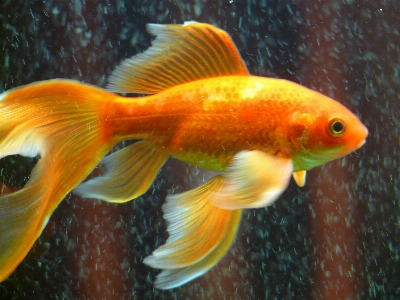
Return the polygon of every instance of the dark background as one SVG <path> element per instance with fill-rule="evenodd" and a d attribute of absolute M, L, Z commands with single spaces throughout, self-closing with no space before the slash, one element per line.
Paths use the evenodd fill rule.
<path fill-rule="evenodd" d="M 44 231 L 25 259 L 11 276 L 0 285 L 0 299 L 322 299 L 400 299 L 400 232 L 399 151 L 400 101 L 399 54 L 400 7 L 397 1 L 311 0 L 285 1 L 271 0 L 243 1 L 230 0 L 144 1 L 79 0 L 73 1 L 34 1 L 0 0 L 0 91 L 36 81 L 57 78 L 69 78 L 104 87 L 107 77 L 120 61 L 148 48 L 152 39 L 145 31 L 145 23 L 180 23 L 189 20 L 211 23 L 226 30 L 232 36 L 251 74 L 289 79 L 333 97 L 357 113 L 370 132 L 366 145 L 351 155 L 310 171 L 305 188 L 299 189 L 292 181 L 286 193 L 270 208 L 245 211 L 235 245 L 217 266 L 203 276 L 177 289 L 166 291 L 152 289 L 152 283 L 158 271 L 144 265 L 141 261 L 167 239 L 166 228 L 162 218 L 161 206 L 167 193 L 184 191 L 199 184 L 202 178 L 201 171 L 172 159 L 164 167 L 150 190 L 140 199 L 121 205 L 114 205 L 70 195 L 58 207 Z M 19 157 L 10 157 L 0 160 L 0 178 L 3 186 L 22 187 L 35 161 Z"/>

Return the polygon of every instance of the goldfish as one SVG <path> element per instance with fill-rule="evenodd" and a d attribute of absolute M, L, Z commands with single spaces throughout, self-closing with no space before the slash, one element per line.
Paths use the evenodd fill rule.
<path fill-rule="evenodd" d="M 4 281 L 22 261 L 46 225 L 57 206 L 71 190 L 83 198 L 94 198 L 113 203 L 123 203 L 141 196 L 149 189 L 166 160 L 171 157 L 206 170 L 216 171 L 217 175 L 193 190 L 167 196 L 163 209 L 169 236 L 165 243 L 143 260 L 145 264 L 161 270 L 154 283 L 156 288 L 167 289 L 178 287 L 202 275 L 218 263 L 227 252 L 234 241 L 241 219 L 243 209 L 265 207 L 276 201 L 287 187 L 292 176 L 299 186 L 305 185 L 306 171 L 343 156 L 361 147 L 365 142 L 368 130 L 355 115 L 338 102 L 318 92 L 286 80 L 250 75 L 234 43 L 228 33 L 209 24 L 186 22 L 181 25 L 147 24 L 147 30 L 156 37 L 148 50 L 122 62 L 111 74 L 106 89 L 66 79 L 57 79 L 37 82 L 0 93 L 0 157 L 18 154 L 29 157 L 40 157 L 23 189 L 0 196 L 0 281 Z M 139 140 L 129 146 L 108 154 L 119 143 L 128 140 Z M 85 179 L 99 165 L 104 172 L 95 178 Z"/>

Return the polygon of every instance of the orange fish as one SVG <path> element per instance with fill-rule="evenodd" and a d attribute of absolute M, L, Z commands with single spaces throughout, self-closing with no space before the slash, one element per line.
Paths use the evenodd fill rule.
<path fill-rule="evenodd" d="M 39 82 L 7 91 L 0 95 L 0 157 L 17 154 L 40 157 L 25 187 L 13 193 L 0 196 L 0 281 L 6 279 L 24 258 L 42 231 L 57 205 L 72 190 L 81 197 L 101 199 L 113 203 L 122 203 L 138 197 L 147 191 L 166 160 L 171 156 L 204 169 L 221 172 L 217 176 L 195 189 L 181 194 L 168 196 L 163 208 L 169 235 L 167 242 L 143 261 L 151 267 L 163 269 L 155 282 L 156 288 L 167 289 L 177 287 L 205 273 L 223 257 L 234 240 L 244 208 L 262 207 L 272 204 L 286 188 L 292 174 L 301 187 L 305 182 L 305 171 L 352 152 L 364 144 L 368 131 L 355 115 L 339 103 L 321 94 L 289 81 L 250 75 L 228 33 L 207 24 L 189 22 L 182 25 L 148 25 L 149 32 L 157 37 L 152 47 L 145 52 L 125 61 L 114 71 L 109 80 L 108 91 L 82 83 L 61 79 Z M 135 139 L 140 141 L 109 155 L 105 156 L 118 142 Z M 101 176 L 82 182 L 99 163 L 107 171 Z M 113 93 L 141 93 L 150 95 L 145 97 L 124 97 Z"/>

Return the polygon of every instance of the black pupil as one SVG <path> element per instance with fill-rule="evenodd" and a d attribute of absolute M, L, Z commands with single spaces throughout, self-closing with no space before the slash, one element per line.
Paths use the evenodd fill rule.
<path fill-rule="evenodd" d="M 339 121 L 338 121 L 334 123 L 332 129 L 333 127 L 334 132 L 340 133 L 343 129 L 344 128 L 342 123 Z"/>

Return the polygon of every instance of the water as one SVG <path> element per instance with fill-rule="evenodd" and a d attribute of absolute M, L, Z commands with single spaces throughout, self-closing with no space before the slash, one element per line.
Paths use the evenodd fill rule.
<path fill-rule="evenodd" d="M 272 207 L 246 211 L 235 243 L 221 262 L 207 274 L 177 289 L 166 291 L 152 289 L 152 282 L 158 272 L 143 264 L 142 260 L 166 240 L 167 235 L 161 207 L 167 193 L 183 191 L 200 184 L 203 172 L 171 159 L 162 170 L 151 189 L 140 199 L 121 205 L 116 205 L 70 196 L 60 204 L 43 233 L 20 266 L 0 287 L 0 299 L 318 299 L 400 299 L 400 253 L 399 130 L 400 122 L 399 47 L 400 9 L 395 1 L 234 1 L 106 1 L 36 1 L 1 1 L 0 6 L 0 89 L 5 90 L 35 81 L 56 78 L 69 78 L 101 86 L 105 86 L 106 78 L 121 60 L 143 51 L 150 45 L 151 38 L 145 31 L 145 23 L 181 23 L 189 19 L 211 23 L 230 32 L 251 74 L 289 79 L 333 97 L 357 113 L 370 132 L 367 143 L 355 153 L 310 171 L 304 188 L 300 189 L 292 182 L 288 189 Z M 21 187 L 34 161 L 13 157 L 0 161 L 1 175 L 13 185 Z"/>

